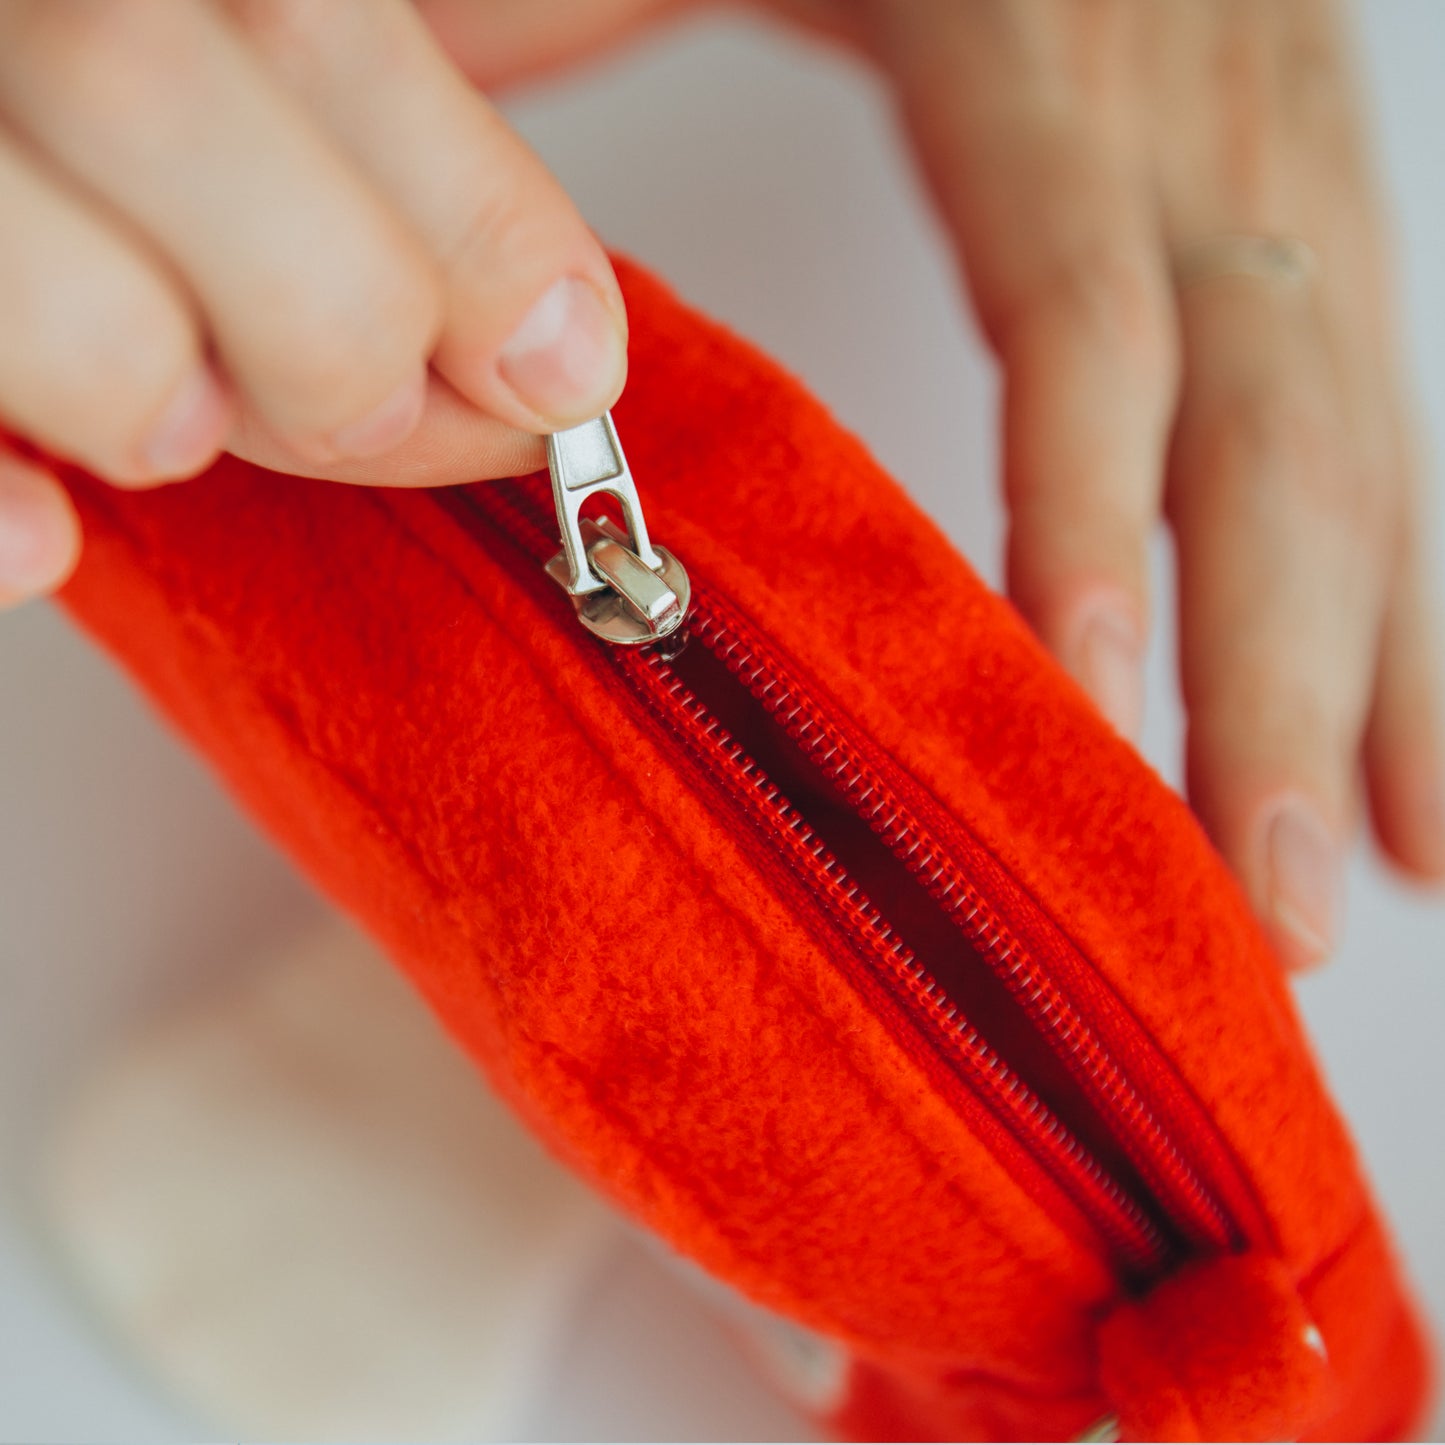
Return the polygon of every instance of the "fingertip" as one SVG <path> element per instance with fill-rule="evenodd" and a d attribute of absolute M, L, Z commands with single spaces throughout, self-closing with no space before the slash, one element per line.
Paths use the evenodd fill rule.
<path fill-rule="evenodd" d="M 1343 867 L 1340 845 L 1318 805 L 1301 794 L 1286 794 L 1262 808 L 1256 826 L 1258 843 L 1254 851 L 1252 889 L 1259 914 L 1271 937 L 1284 967 L 1291 972 L 1308 972 L 1325 962 L 1334 950 L 1338 929 Z"/>
<path fill-rule="evenodd" d="M 1142 663 L 1144 636 L 1136 609 L 1121 597 L 1095 598 L 1078 611 L 1061 654 L 1065 666 L 1090 696 L 1105 719 L 1122 738 L 1136 741 L 1142 725 L 1144 701 Z"/>
<path fill-rule="evenodd" d="M 1445 771 L 1438 756 L 1411 765 L 1399 760 L 1387 774 L 1374 776 L 1371 781 L 1371 809 L 1377 836 L 1386 855 L 1415 882 L 1430 885 L 1445 883 Z"/>
<path fill-rule="evenodd" d="M 1088 696 L 1109 726 L 1125 740 L 1136 741 L 1142 727 L 1145 699 L 1143 663 L 1147 637 L 1148 600 L 1137 563 L 1137 549 L 1116 540 L 1110 545 L 1095 544 L 1090 551 L 1105 562 L 1082 567 L 1026 518 L 1015 515 L 1009 543 L 1009 594 L 1038 637 Z"/>
<path fill-rule="evenodd" d="M 55 478 L 28 463 L 0 453 L 0 607 L 10 607 L 54 591 L 68 579 L 78 560 L 80 548 L 80 522 L 70 498 Z"/>
<path fill-rule="evenodd" d="M 1293 926 L 1267 916 L 1263 921 L 1273 949 L 1283 971 L 1290 976 L 1301 977 L 1317 972 L 1329 962 L 1331 946 L 1301 933 Z"/>
<path fill-rule="evenodd" d="M 1219 750 L 1219 738 L 1209 732 L 1206 719 L 1191 717 L 1188 753 L 1189 801 L 1223 860 L 1239 882 L 1284 971 L 1295 974 L 1311 971 L 1327 961 L 1336 949 L 1343 912 L 1345 841 L 1350 831 L 1347 805 L 1339 799 L 1332 803 L 1328 780 L 1320 784 L 1276 761 L 1251 760 Z"/>
<path fill-rule="evenodd" d="M 125 488 L 145 488 L 195 477 L 217 459 L 234 421 L 235 406 L 226 386 L 207 364 L 202 363 L 184 378 L 161 409 L 130 463 L 106 473 L 108 480 Z"/>
<path fill-rule="evenodd" d="M 1412 547 L 1397 571 L 1395 591 L 1386 615 L 1377 670 L 1376 687 L 1364 743 L 1365 780 L 1373 829 L 1383 852 L 1412 881 L 1425 884 L 1445 882 L 1445 712 L 1442 707 L 1434 614 L 1422 576 L 1422 558 Z"/>
<path fill-rule="evenodd" d="M 627 328 L 620 300 L 613 304 L 592 281 L 575 275 L 559 278 L 533 303 L 500 350 L 496 364 L 501 379 L 526 412 L 546 430 L 557 430 L 593 419 L 614 404 L 624 385 L 627 365 Z"/>

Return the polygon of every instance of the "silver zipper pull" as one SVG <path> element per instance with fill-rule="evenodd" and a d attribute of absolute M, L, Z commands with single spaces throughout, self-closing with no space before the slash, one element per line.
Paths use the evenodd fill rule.
<path fill-rule="evenodd" d="M 690 603 L 690 585 L 685 569 L 667 550 L 651 544 L 635 486 L 609 412 L 601 418 L 548 436 L 546 448 L 563 550 L 547 564 L 546 571 L 571 597 L 581 622 L 593 633 L 616 644 L 643 644 L 668 636 L 681 625 Z M 611 494 L 621 506 L 626 530 L 605 519 L 597 523 L 580 515 L 586 500 L 599 493 Z"/>

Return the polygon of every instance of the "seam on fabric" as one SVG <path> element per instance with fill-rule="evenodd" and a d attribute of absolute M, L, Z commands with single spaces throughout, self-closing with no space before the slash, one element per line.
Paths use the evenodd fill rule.
<path fill-rule="evenodd" d="M 1361 1190 L 1360 1210 L 1356 1218 L 1345 1232 L 1338 1243 L 1296 1280 L 1296 1287 L 1302 1294 L 1315 1289 L 1342 1261 L 1355 1248 L 1372 1232 L 1377 1232 L 1377 1225 L 1368 1203 Z"/>

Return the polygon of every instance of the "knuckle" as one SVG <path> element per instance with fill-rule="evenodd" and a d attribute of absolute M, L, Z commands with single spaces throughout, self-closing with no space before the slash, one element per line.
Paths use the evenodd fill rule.
<path fill-rule="evenodd" d="M 1280 389 L 1256 391 L 1235 398 L 1221 419 L 1219 435 L 1228 457 L 1239 470 L 1273 473 L 1297 468 L 1311 474 L 1318 470 L 1316 464 L 1328 450 L 1329 423 L 1320 407 Z"/>
<path fill-rule="evenodd" d="M 538 221 L 535 210 L 522 205 L 513 188 L 496 187 L 482 193 L 477 202 L 465 211 L 445 243 L 442 260 L 449 268 L 467 270 L 494 265 L 497 258 L 526 253 L 537 241 Z"/>
<path fill-rule="evenodd" d="M 480 280 L 487 295 L 506 295 L 509 278 L 521 273 L 531 278 L 549 268 L 549 258 L 562 256 L 580 224 L 568 210 L 552 204 L 548 189 L 522 183 L 493 188 L 461 217 L 445 241 L 440 258 L 450 275 Z"/>
<path fill-rule="evenodd" d="M 1296 665 L 1289 653 L 1274 649 L 1242 648 L 1227 659 L 1227 666 L 1204 673 L 1198 666 L 1186 672 L 1183 690 L 1195 749 L 1208 755 L 1222 771 L 1239 774 L 1277 771 L 1281 764 L 1300 775 L 1326 776 L 1340 760 L 1351 755 L 1359 728 L 1359 709 L 1335 680 Z"/>
<path fill-rule="evenodd" d="M 1171 307 L 1159 276 L 1143 257 L 1114 242 L 1103 241 L 1076 249 L 1058 260 L 1016 309 L 1016 323 L 1023 327 L 1033 317 L 1064 321 L 1072 330 L 1089 338 L 1089 344 L 1126 359 L 1140 372 L 1156 375 L 1170 372 L 1176 363 L 1178 349 Z"/>
<path fill-rule="evenodd" d="M 1059 278 L 1057 300 L 1094 329 L 1109 332 L 1141 354 L 1156 355 L 1165 346 L 1164 308 L 1159 288 L 1138 261 L 1109 246 L 1100 246 L 1074 259 Z"/>
<path fill-rule="evenodd" d="M 601 247 L 586 226 L 567 193 L 500 115 L 492 113 L 481 117 L 464 162 L 469 180 L 467 204 L 456 209 L 436 243 L 440 263 L 449 276 L 461 275 L 480 281 L 488 293 L 502 293 L 507 289 L 506 277 L 519 273 L 535 278 Z"/>
<path fill-rule="evenodd" d="M 1279 388 L 1242 396 L 1229 405 L 1214 431 L 1216 441 L 1215 474 L 1236 477 L 1251 486 L 1281 486 L 1303 505 L 1351 524 L 1366 521 L 1372 509 L 1360 469 L 1354 463 L 1347 437 L 1337 417 L 1331 414 L 1322 398 L 1307 397 Z"/>

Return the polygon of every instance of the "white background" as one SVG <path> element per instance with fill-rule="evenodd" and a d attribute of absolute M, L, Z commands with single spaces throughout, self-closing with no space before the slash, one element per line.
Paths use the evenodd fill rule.
<path fill-rule="evenodd" d="M 994 378 L 960 305 L 950 266 L 873 84 L 854 67 L 753 24 L 717 21 L 688 27 L 514 102 L 510 109 L 606 239 L 667 275 L 684 295 L 760 342 L 804 378 L 914 492 L 987 577 L 998 578 Z M 318 905 L 97 656 L 50 610 L 36 606 L 0 621 L 0 1439 L 185 1440 L 204 1428 L 165 1404 L 87 1317 L 47 1259 L 31 1200 L 32 1159 L 51 1111 L 92 1050 L 203 979 L 236 966 Z M 1319 1047 L 1434 1316 L 1445 1320 L 1445 1048 L 1445 907 L 1397 885 L 1363 849 L 1352 869 L 1347 935 L 1336 963 L 1299 990 Z M 536 1437 L 757 1437 L 789 1433 L 791 1419 L 763 1395 L 695 1305 L 638 1251 L 626 1248 L 591 1289 L 556 1368 L 559 1387 L 537 1404 Z M 1432 437 L 1445 436 L 1445 7 L 1428 0 L 1379 0 L 1360 15 L 1385 165 L 1400 225 L 1403 284 L 1420 389 Z M 1162 638 L 1151 663 L 1147 754 L 1173 779 L 1180 731 L 1170 645 Z"/>

